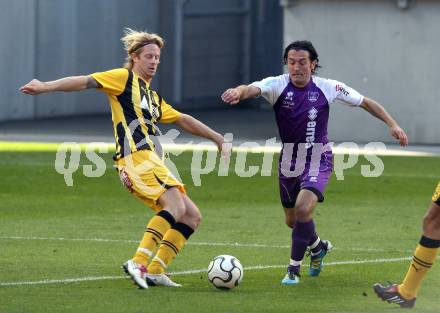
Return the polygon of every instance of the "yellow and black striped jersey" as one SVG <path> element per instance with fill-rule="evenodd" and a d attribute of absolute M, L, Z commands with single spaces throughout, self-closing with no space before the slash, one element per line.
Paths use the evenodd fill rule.
<path fill-rule="evenodd" d="M 435 191 L 432 197 L 432 201 L 439 205 L 440 205 L 440 181 L 439 181 Z"/>
<path fill-rule="evenodd" d="M 100 84 L 100 90 L 107 94 L 110 102 L 116 142 L 116 153 L 113 159 L 117 160 L 133 152 L 141 150 L 154 150 L 154 143 L 149 136 L 155 135 L 157 129 L 156 122 L 169 123 L 173 123 L 178 119 L 181 113 L 170 106 L 157 92 L 152 90 L 147 82 L 133 72 L 124 68 L 118 68 L 108 71 L 95 73 L 90 75 Z"/>

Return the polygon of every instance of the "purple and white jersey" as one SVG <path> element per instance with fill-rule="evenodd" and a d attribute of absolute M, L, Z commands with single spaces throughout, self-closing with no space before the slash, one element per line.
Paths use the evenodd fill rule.
<path fill-rule="evenodd" d="M 328 131 L 329 105 L 338 100 L 343 103 L 352 106 L 359 106 L 363 100 L 363 96 L 358 92 L 342 83 L 337 81 L 314 76 L 306 86 L 302 88 L 295 87 L 291 82 L 288 74 L 284 74 L 276 77 L 269 77 L 251 84 L 261 90 L 261 95 L 273 106 L 280 135 L 283 145 L 282 155 L 286 146 L 290 144 L 290 148 L 292 157 L 290 158 L 291 168 L 295 168 L 295 160 L 299 155 L 298 148 L 302 146 L 306 151 L 308 164 L 312 153 L 312 148 L 316 142 L 325 145 L 328 143 Z M 331 149 L 324 154 L 331 156 Z"/>

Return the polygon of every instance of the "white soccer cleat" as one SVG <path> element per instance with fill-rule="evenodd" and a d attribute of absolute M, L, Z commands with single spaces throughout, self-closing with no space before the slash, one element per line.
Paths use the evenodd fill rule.
<path fill-rule="evenodd" d="M 175 287 L 181 287 L 182 285 L 174 282 L 165 274 L 152 274 L 146 273 L 146 282 L 151 286 L 156 286 Z"/>
<path fill-rule="evenodd" d="M 147 269 L 144 265 L 135 263 L 133 260 L 128 260 L 127 262 L 122 265 L 122 267 L 126 274 L 130 276 L 134 283 L 141 289 L 147 289 L 148 287 L 146 280 Z"/>

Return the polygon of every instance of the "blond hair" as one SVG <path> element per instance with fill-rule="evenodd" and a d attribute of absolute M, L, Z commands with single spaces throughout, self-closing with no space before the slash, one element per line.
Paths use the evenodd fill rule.
<path fill-rule="evenodd" d="M 129 28 L 124 28 L 124 35 L 121 39 L 124 46 L 125 51 L 127 52 L 127 56 L 124 64 L 124 68 L 131 70 L 134 64 L 133 62 L 132 55 L 134 52 L 137 56 L 140 52 L 142 47 L 149 44 L 156 44 L 160 48 L 162 48 L 164 44 L 164 41 L 159 35 L 146 32 L 136 31 Z"/>

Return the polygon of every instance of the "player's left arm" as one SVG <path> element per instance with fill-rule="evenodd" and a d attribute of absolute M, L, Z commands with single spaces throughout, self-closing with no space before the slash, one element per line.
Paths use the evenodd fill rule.
<path fill-rule="evenodd" d="M 401 146 L 405 146 L 408 145 L 408 138 L 405 132 L 392 117 L 385 109 L 381 104 L 374 100 L 365 96 L 360 106 L 372 115 L 377 118 L 381 120 L 389 126 L 391 135 L 398 140 Z"/>
<path fill-rule="evenodd" d="M 212 129 L 200 121 L 191 116 L 187 114 L 182 113 L 179 117 L 174 123 L 179 127 L 184 130 L 192 134 L 197 136 L 206 138 L 214 142 L 218 146 L 219 151 L 222 151 L 223 145 L 225 141 L 223 136 Z"/>

